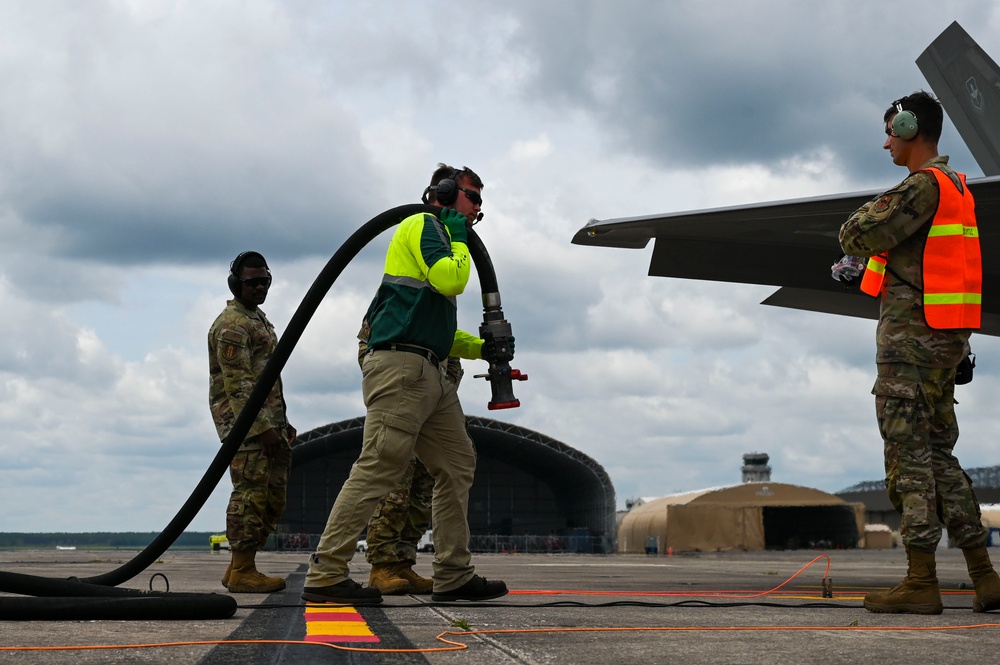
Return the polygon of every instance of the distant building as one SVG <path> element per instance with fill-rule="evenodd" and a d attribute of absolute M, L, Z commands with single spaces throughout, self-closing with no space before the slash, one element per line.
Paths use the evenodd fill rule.
<path fill-rule="evenodd" d="M 884 524 L 893 530 L 898 530 L 901 522 L 899 513 L 891 506 L 883 479 L 875 481 L 863 481 L 837 492 L 836 495 L 848 502 L 864 504 L 866 521 L 871 524 Z M 976 496 L 981 504 L 1000 504 L 1000 465 L 997 466 L 971 468 L 965 470 L 972 481 Z"/>
<path fill-rule="evenodd" d="M 771 479 L 771 468 L 768 464 L 769 458 L 769 454 L 753 452 L 749 453 L 743 455 L 742 480 L 743 483 L 761 482 L 769 482 Z"/>

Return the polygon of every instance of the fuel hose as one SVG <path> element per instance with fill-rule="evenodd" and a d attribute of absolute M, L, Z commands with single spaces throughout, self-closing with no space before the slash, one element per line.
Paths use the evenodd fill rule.
<path fill-rule="evenodd" d="M 114 570 L 88 578 L 63 580 L 0 571 L 0 591 L 35 596 L 31 598 L 0 598 L 0 620 L 154 619 L 206 619 L 231 617 L 237 609 L 237 602 L 230 595 L 141 591 L 116 587 L 139 575 L 164 554 L 189 525 L 213 492 L 228 468 L 311 318 L 338 277 L 363 248 L 383 232 L 410 216 L 419 213 L 435 213 L 440 208 L 423 204 L 409 204 L 390 209 L 374 217 L 354 232 L 328 261 L 315 280 L 293 315 L 228 435 L 198 484 L 175 516 L 150 544 L 132 559 Z M 479 276 L 487 318 L 502 320 L 496 276 L 492 262 L 479 235 L 470 228 L 468 240 L 470 254 Z"/>

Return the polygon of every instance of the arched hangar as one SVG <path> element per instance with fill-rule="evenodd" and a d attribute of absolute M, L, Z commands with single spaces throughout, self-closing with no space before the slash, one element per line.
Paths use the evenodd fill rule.
<path fill-rule="evenodd" d="M 554 541 L 561 550 L 604 553 L 614 552 L 616 495 L 607 473 L 596 461 L 565 444 L 526 428 L 478 416 L 467 416 L 467 428 L 476 447 L 478 460 L 469 503 L 469 521 L 474 551 L 497 551 L 519 543 L 551 548 Z M 287 496 L 287 506 L 281 525 L 288 533 L 321 534 L 331 507 L 361 450 L 364 416 L 320 427 L 299 436 L 299 444 L 294 447 Z"/>
<path fill-rule="evenodd" d="M 641 553 L 649 546 L 656 547 L 661 553 L 669 548 L 676 552 L 694 551 L 793 549 L 816 547 L 852 548 L 859 546 L 864 532 L 864 505 L 849 504 L 839 497 L 819 490 L 790 484 L 767 482 L 751 482 L 734 486 L 709 489 L 657 498 L 632 508 L 622 519 L 618 532 L 618 552 Z"/>

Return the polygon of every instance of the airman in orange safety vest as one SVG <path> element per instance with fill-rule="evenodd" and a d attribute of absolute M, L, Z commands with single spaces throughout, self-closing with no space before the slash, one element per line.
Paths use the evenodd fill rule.
<path fill-rule="evenodd" d="M 962 549 L 975 590 L 973 609 L 978 612 L 1000 609 L 1000 581 L 986 549 L 988 534 L 981 521 L 979 505 L 968 478 L 953 452 L 959 432 L 954 409 L 956 368 L 970 355 L 969 336 L 981 323 L 982 264 L 973 198 L 967 187 L 965 176 L 954 171 L 937 149 L 943 121 L 941 104 L 927 93 L 918 92 L 893 102 L 884 115 L 886 139 L 883 146 L 895 164 L 907 168 L 909 174 L 901 183 L 862 206 L 840 227 L 841 249 L 850 257 L 870 257 L 862 278 L 861 291 L 880 298 L 874 394 L 877 420 L 884 443 L 886 484 L 890 500 L 901 516 L 900 534 L 908 557 L 908 576 L 891 590 L 868 593 L 863 604 L 870 612 L 940 614 L 943 610 L 936 572 L 935 553 L 945 527 L 952 542 Z M 846 267 L 837 263 L 834 276 L 849 274 Z"/>

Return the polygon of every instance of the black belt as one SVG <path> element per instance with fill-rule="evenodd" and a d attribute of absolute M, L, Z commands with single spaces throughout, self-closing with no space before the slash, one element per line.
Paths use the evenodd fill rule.
<path fill-rule="evenodd" d="M 385 350 L 398 351 L 416 354 L 421 356 L 428 360 L 434 367 L 439 367 L 439 361 L 437 356 L 430 350 L 417 346 L 398 343 L 382 343 L 371 346 L 371 350 L 376 351 Z"/>

